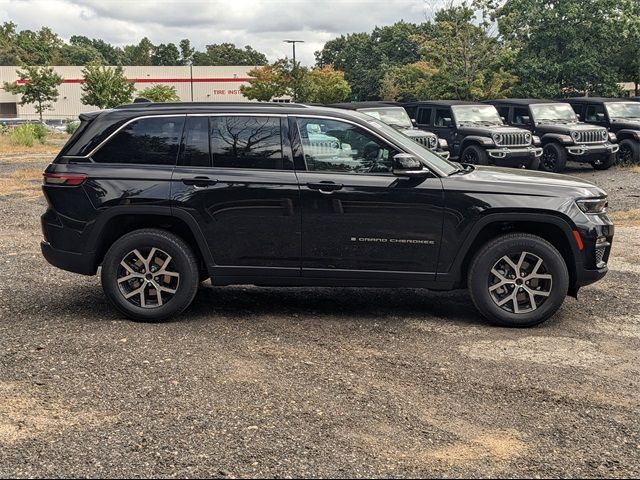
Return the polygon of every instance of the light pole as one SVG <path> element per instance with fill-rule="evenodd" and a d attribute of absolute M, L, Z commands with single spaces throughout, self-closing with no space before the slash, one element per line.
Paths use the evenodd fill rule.
<path fill-rule="evenodd" d="M 296 102 L 297 100 L 297 74 L 296 51 L 296 43 L 304 43 L 304 40 L 285 40 L 282 42 L 292 44 L 293 50 L 293 66 L 292 70 L 293 80 L 293 101 Z"/>

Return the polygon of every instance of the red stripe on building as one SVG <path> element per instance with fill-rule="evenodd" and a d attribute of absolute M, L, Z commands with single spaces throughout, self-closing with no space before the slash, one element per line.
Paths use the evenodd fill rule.
<path fill-rule="evenodd" d="M 251 78 L 171 78 L 132 78 L 127 80 L 132 83 L 211 83 L 247 82 Z M 74 84 L 85 83 L 85 79 L 64 79 L 62 83 Z M 18 80 L 14 83 L 21 84 L 28 83 L 28 80 Z"/>

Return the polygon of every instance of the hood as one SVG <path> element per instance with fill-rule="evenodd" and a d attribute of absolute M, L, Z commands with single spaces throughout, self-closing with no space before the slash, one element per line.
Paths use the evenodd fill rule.
<path fill-rule="evenodd" d="M 531 133 L 527 130 L 523 129 L 504 125 L 488 126 L 468 125 L 464 125 L 466 126 L 458 127 L 458 131 L 466 135 L 473 135 L 490 136 L 493 134 L 526 133 Z"/>
<path fill-rule="evenodd" d="M 570 133 L 575 131 L 580 132 L 586 132 L 606 130 L 605 127 L 594 125 L 580 122 L 578 123 L 571 123 L 565 124 L 561 123 L 551 124 L 547 123 L 537 124 L 536 129 L 540 131 L 551 133 L 572 134 Z"/>
<path fill-rule="evenodd" d="M 507 195 L 524 195 L 532 197 L 576 198 L 605 196 L 606 192 L 594 184 L 583 179 L 562 174 L 555 174 L 531 170 L 481 166 L 475 166 L 473 171 L 465 174 L 453 175 L 442 180 L 457 178 L 464 181 L 466 191 L 485 192 L 494 196 L 497 192 Z M 535 200 L 529 199 L 533 208 Z"/>
<path fill-rule="evenodd" d="M 612 125 L 615 125 L 616 129 L 623 129 L 640 130 L 640 119 L 636 121 L 636 120 L 633 121 L 629 119 L 612 119 Z"/>
<path fill-rule="evenodd" d="M 401 133 L 408 137 L 412 138 L 427 137 L 433 137 L 437 136 L 434 133 L 426 131 L 416 128 L 407 128 L 405 129 L 398 129 Z"/>

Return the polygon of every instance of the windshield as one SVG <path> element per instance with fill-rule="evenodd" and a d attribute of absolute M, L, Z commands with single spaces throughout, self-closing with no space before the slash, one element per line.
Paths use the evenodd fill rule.
<path fill-rule="evenodd" d="M 606 107 L 610 118 L 623 118 L 627 119 L 631 118 L 636 119 L 640 119 L 640 102 L 618 102 L 614 103 L 606 103 Z"/>
<path fill-rule="evenodd" d="M 357 111 L 352 113 L 358 116 L 364 120 L 375 129 L 380 130 L 409 152 L 424 160 L 428 166 L 437 169 L 435 170 L 445 176 L 460 170 L 460 165 L 451 162 L 430 151 L 417 142 L 404 135 L 393 128 L 377 120 L 366 114 L 359 114 Z"/>
<path fill-rule="evenodd" d="M 533 118 L 536 122 L 555 121 L 574 123 L 578 121 L 577 117 L 573 109 L 569 104 L 563 103 L 555 103 L 553 104 L 539 104 L 529 105 L 533 116 Z"/>
<path fill-rule="evenodd" d="M 405 109 L 401 107 L 380 107 L 378 108 L 371 108 L 359 109 L 359 111 L 377 119 L 389 125 L 402 128 L 412 128 L 412 123 Z"/>
<path fill-rule="evenodd" d="M 495 107 L 491 105 L 474 105 L 470 106 L 452 106 L 456 124 L 471 124 L 494 125 L 502 125 L 503 123 Z"/>

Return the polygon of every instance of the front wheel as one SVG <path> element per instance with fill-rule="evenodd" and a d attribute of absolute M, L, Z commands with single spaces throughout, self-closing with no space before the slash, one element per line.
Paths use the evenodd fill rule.
<path fill-rule="evenodd" d="M 197 291 L 199 276 L 198 262 L 193 252 L 183 239 L 167 231 L 155 229 L 141 229 L 129 233 L 120 238 L 109 248 L 102 265 L 101 279 L 104 292 L 116 308 L 125 315 L 133 320 L 147 322 L 158 322 L 169 319 L 182 313 L 191 303 Z"/>
<path fill-rule="evenodd" d="M 468 276 L 468 284 L 472 300 L 479 311 L 486 319 L 497 325 L 513 327 L 529 327 L 542 323 L 553 315 L 561 306 L 567 294 L 569 283 L 569 275 L 564 259 L 555 247 L 545 240 L 535 235 L 520 233 L 503 235 L 489 242 L 476 254 L 471 263 Z"/>
<path fill-rule="evenodd" d="M 556 143 L 549 143 L 543 147 L 543 153 L 540 160 L 540 169 L 547 172 L 561 173 L 565 170 L 567 159 L 567 153 L 564 147 Z"/>
<path fill-rule="evenodd" d="M 460 161 L 463 163 L 475 165 L 489 165 L 488 155 L 486 151 L 480 147 L 476 145 L 471 145 L 466 147 L 462 153 Z"/>

